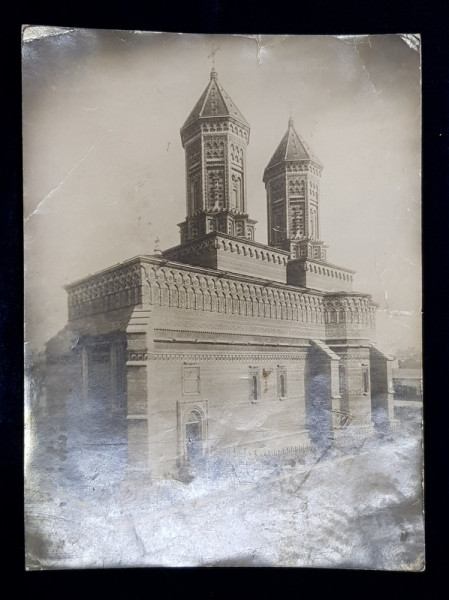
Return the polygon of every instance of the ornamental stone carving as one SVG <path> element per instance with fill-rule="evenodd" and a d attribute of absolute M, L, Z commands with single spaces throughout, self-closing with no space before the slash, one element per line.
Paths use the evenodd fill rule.
<path fill-rule="evenodd" d="M 274 287 L 236 282 L 231 279 L 200 276 L 185 273 L 182 275 L 173 270 L 162 266 L 155 277 L 154 268 L 149 268 L 147 280 L 151 290 L 149 296 L 154 304 L 232 314 L 239 314 L 285 320 L 298 321 L 321 324 L 326 323 L 352 323 L 374 327 L 374 307 L 366 296 L 335 297 L 331 296 L 320 296 L 310 293 L 288 291 Z M 181 289 L 172 285 L 172 281 L 182 281 L 183 285 Z"/>
<path fill-rule="evenodd" d="M 68 296 L 69 320 L 135 305 L 142 301 L 142 291 L 141 268 L 139 262 L 120 267 L 106 273 L 96 275 L 81 282 L 67 286 Z"/>

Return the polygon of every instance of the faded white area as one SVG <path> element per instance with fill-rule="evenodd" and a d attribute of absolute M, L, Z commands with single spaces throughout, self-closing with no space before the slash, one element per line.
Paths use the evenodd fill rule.
<path fill-rule="evenodd" d="M 25 27 L 23 50 L 23 125 L 26 294 L 26 337 L 32 348 L 39 348 L 63 327 L 67 319 L 66 296 L 63 285 L 136 255 L 153 253 L 155 238 L 160 237 L 162 250 L 180 242 L 177 225 L 185 216 L 184 154 L 178 130 L 207 84 L 213 59 L 220 80 L 252 127 L 247 159 L 247 188 L 249 215 L 258 220 L 255 239 L 266 243 L 266 198 L 261 175 L 293 116 L 298 130 L 323 162 L 321 213 L 321 238 L 329 245 L 328 261 L 357 271 L 355 290 L 371 293 L 379 304 L 378 343 L 387 353 L 410 347 L 421 348 L 420 167 L 421 117 L 420 90 L 420 55 L 413 46 L 419 35 L 357 36 L 227 36 Z"/>
<path fill-rule="evenodd" d="M 421 340 L 421 285 L 420 174 L 421 121 L 419 36 L 408 34 L 381 36 L 233 36 L 87 30 L 26 26 L 23 35 L 23 108 L 26 349 L 39 349 L 68 322 L 64 285 L 136 255 L 153 253 L 158 237 L 163 250 L 179 243 L 178 227 L 185 215 L 184 155 L 178 131 L 208 82 L 212 62 L 223 85 L 252 127 L 246 166 L 249 215 L 258 220 L 255 239 L 266 244 L 266 199 L 262 173 L 293 117 L 299 132 L 324 163 L 321 191 L 321 231 L 331 262 L 357 271 L 354 290 L 371 293 L 378 304 L 378 346 L 390 354 L 412 347 L 419 351 Z M 422 458 L 420 422 L 400 424 L 396 431 L 348 447 L 269 461 L 258 458 L 204 461 L 190 484 L 175 479 L 155 480 L 142 468 L 130 469 L 126 454 L 127 443 L 122 422 L 110 423 L 110 416 L 78 413 L 80 402 L 72 387 L 58 389 L 37 363 L 30 362 L 25 414 L 26 524 L 27 567 L 31 569 L 127 566 L 268 565 L 414 570 L 423 569 Z"/>
<path fill-rule="evenodd" d="M 126 451 L 118 436 L 108 438 L 107 429 L 101 421 L 96 426 L 97 434 L 94 439 L 76 422 L 67 429 L 57 426 L 47 423 L 48 435 L 37 443 L 29 460 L 26 493 L 27 569 L 160 566 L 267 566 L 352 568 L 415 571 L 424 569 L 424 538 L 421 483 L 421 442 L 419 429 L 401 428 L 383 438 L 360 441 L 345 450 L 333 449 L 270 461 L 253 458 L 234 458 L 227 462 L 212 459 L 203 463 L 190 483 L 172 479 L 153 479 L 145 471 L 131 470 L 126 466 Z M 43 426 L 45 415 L 30 420 L 31 433 L 35 425 Z"/>

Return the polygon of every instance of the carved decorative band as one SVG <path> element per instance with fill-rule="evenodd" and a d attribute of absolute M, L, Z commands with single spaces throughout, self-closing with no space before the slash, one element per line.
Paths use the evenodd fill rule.
<path fill-rule="evenodd" d="M 260 360 L 287 361 L 301 362 L 306 360 L 306 356 L 294 353 L 285 354 L 287 353 L 261 353 L 253 354 L 249 353 L 239 354 L 197 354 L 175 353 L 162 353 L 158 354 L 149 355 L 149 360 L 162 361 L 168 360 L 179 361 L 201 362 L 218 360 L 231 362 L 235 361 L 240 362 L 256 361 Z"/>
<path fill-rule="evenodd" d="M 141 303 L 141 286 L 142 282 L 141 267 L 138 262 L 124 267 L 119 267 L 109 272 L 92 276 L 78 284 L 71 286 L 68 291 L 68 297 L 69 319 L 78 318 L 131 306 Z"/>
<path fill-rule="evenodd" d="M 320 324 L 343 323 L 352 323 L 375 328 L 375 308 L 367 296 L 358 296 L 350 295 L 345 297 L 329 295 L 324 296 L 284 290 L 268 285 L 242 283 L 225 277 L 202 275 L 167 267 L 159 268 L 155 265 L 146 269 L 146 278 L 149 286 L 147 302 L 154 305 L 221 313 Z"/>
<path fill-rule="evenodd" d="M 141 352 L 135 353 L 137 352 L 128 351 L 127 356 L 127 361 L 147 361 L 149 356 L 148 352 Z"/>
<path fill-rule="evenodd" d="M 155 305 L 209 312 L 318 324 L 349 323 L 375 329 L 375 307 L 367 296 L 318 295 L 282 289 L 276 286 L 247 283 L 224 277 L 198 274 L 188 270 L 135 263 L 124 267 L 120 267 L 105 274 L 95 275 L 69 288 L 69 319 L 79 318 L 145 303 Z"/>

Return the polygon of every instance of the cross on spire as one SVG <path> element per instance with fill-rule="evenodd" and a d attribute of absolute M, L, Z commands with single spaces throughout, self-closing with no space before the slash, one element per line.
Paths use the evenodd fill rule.
<path fill-rule="evenodd" d="M 218 76 L 217 72 L 215 69 L 215 55 L 218 51 L 220 47 L 212 46 L 212 48 L 211 52 L 208 56 L 208 58 L 212 58 L 212 60 L 211 79 L 216 79 Z"/>

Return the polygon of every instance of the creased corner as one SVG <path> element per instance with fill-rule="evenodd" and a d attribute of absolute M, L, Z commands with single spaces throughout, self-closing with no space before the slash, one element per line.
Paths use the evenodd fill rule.
<path fill-rule="evenodd" d="M 254 39 L 257 44 L 257 60 L 258 64 L 262 64 L 263 58 L 267 48 L 277 45 L 282 42 L 286 40 L 289 36 L 288 35 L 276 36 L 274 41 L 266 44 L 262 43 L 264 37 L 267 37 L 259 34 L 235 34 L 236 37 L 244 37 L 250 39 Z"/>
<path fill-rule="evenodd" d="M 413 50 L 419 53 L 420 52 L 421 38 L 420 34 L 398 34 L 401 39 Z"/>

